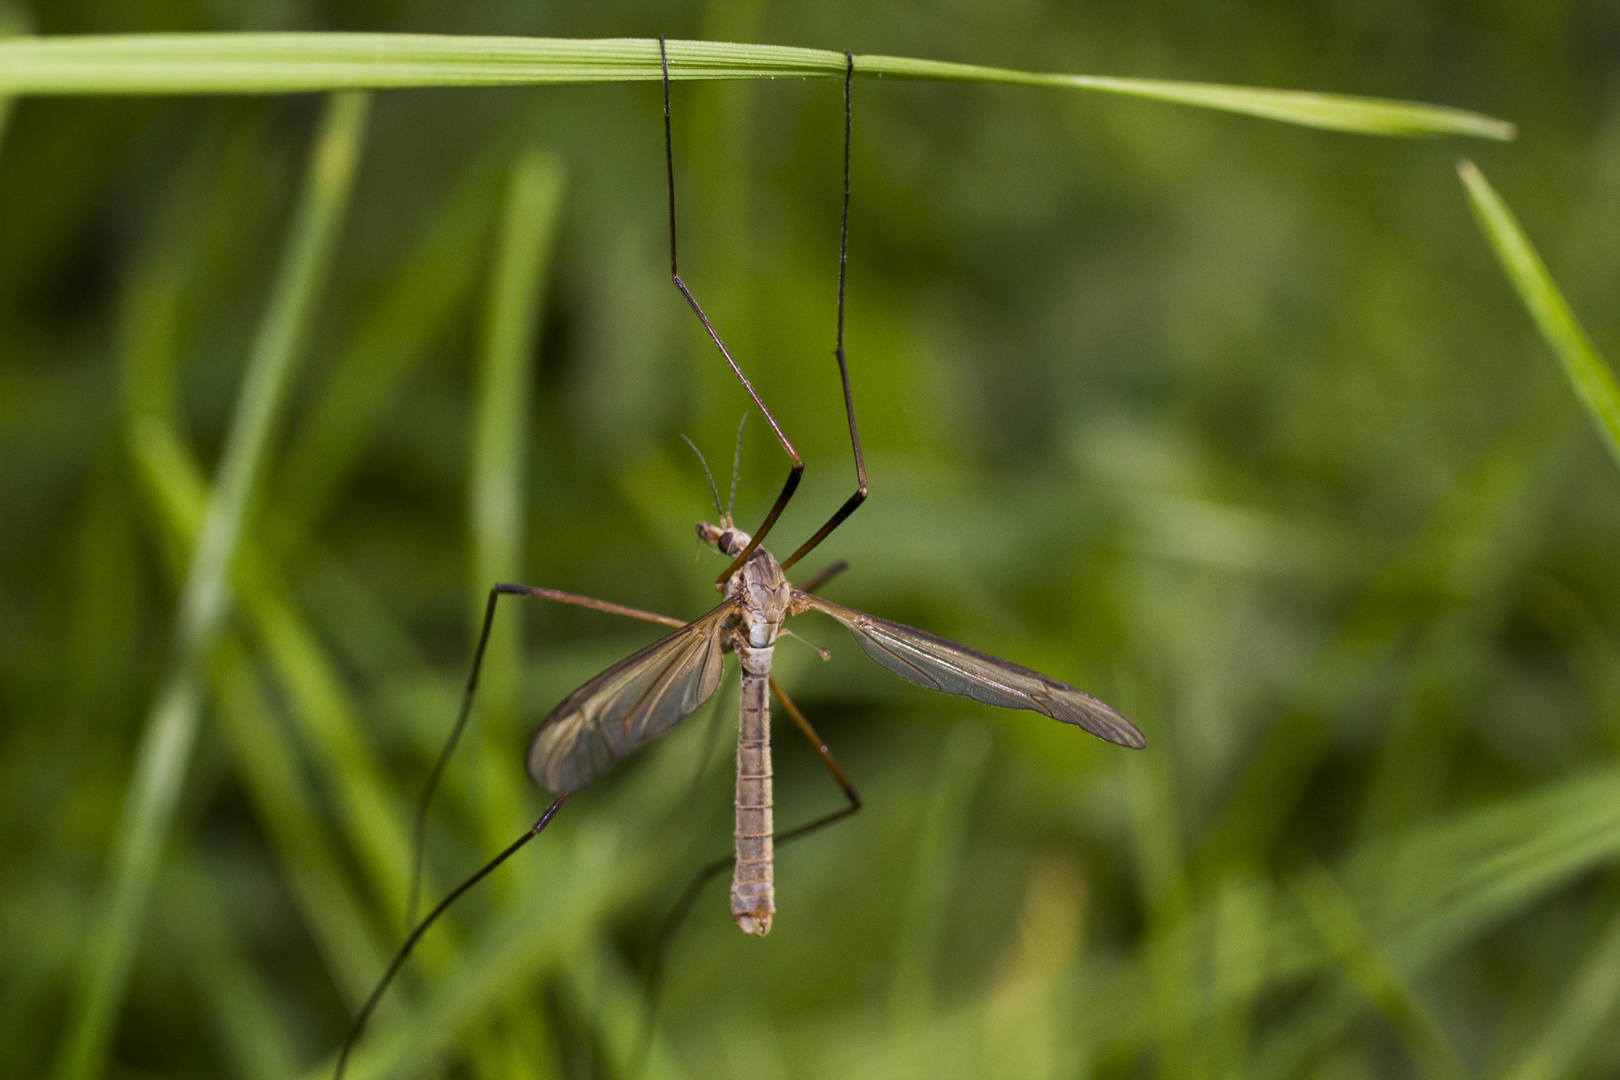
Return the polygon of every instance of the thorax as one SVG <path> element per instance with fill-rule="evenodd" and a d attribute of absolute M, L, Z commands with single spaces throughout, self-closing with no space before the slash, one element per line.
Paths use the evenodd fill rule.
<path fill-rule="evenodd" d="M 768 674 L 770 654 L 789 609 L 791 589 L 776 558 L 762 548 L 758 548 L 728 583 L 727 594 L 739 600 L 737 650 L 745 671 L 754 674 Z"/>

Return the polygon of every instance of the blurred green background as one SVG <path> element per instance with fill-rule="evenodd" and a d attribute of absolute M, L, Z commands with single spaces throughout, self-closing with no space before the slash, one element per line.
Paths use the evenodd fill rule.
<path fill-rule="evenodd" d="M 1604 4 L 858 3 L 51 2 L 9 12 L 40 33 L 272 28 L 703 37 L 897 54 L 1039 70 L 1192 79 L 1428 100 L 1516 121 L 1515 144 L 1383 140 L 1050 89 L 857 81 L 847 343 L 873 495 L 804 568 L 850 559 L 829 598 L 962 640 L 1096 692 L 1143 727 L 1151 747 L 1135 755 L 1039 717 L 926 694 L 871 664 L 835 624 L 807 617 L 793 627 L 834 657 L 785 641 L 777 669 L 868 801 L 862 814 L 779 853 L 777 926 L 764 942 L 737 933 L 716 882 L 671 947 L 655 1039 L 642 1059 L 643 984 L 660 922 L 695 869 L 730 848 L 734 689 L 570 802 L 555 826 L 435 928 L 367 1033 L 355 1075 L 782 1077 L 1613 1076 L 1620 1068 L 1620 625 L 1620 478 L 1472 222 L 1453 164 L 1473 155 L 1515 207 L 1599 344 L 1615 340 L 1620 249 L 1620 11 Z M 112 1042 L 109 1076 L 319 1076 L 401 935 L 411 808 L 454 712 L 486 588 L 502 576 L 691 618 L 711 606 L 717 556 L 698 560 L 691 524 L 713 512 L 683 432 L 723 471 L 745 399 L 668 281 L 657 85 L 381 92 L 244 545 L 237 608 L 207 673 L 204 722 Z M 322 104 L 302 97 L 24 100 L 10 111 L 0 168 L 0 1073 L 34 1077 L 53 1067 L 143 723 L 171 658 L 178 582 L 290 228 Z M 683 273 L 808 461 L 805 481 L 772 546 L 795 547 L 853 488 L 832 349 L 842 110 L 836 82 L 782 80 L 673 88 Z M 497 623 L 487 697 L 430 821 L 429 897 L 439 896 L 520 832 L 544 803 L 521 773 L 525 737 L 563 694 L 658 631 L 586 611 L 515 602 Z M 791 727 L 777 728 L 778 825 L 836 809 L 841 796 Z M 756 417 L 743 446 L 738 518 L 751 528 L 780 487 L 786 462 Z"/>

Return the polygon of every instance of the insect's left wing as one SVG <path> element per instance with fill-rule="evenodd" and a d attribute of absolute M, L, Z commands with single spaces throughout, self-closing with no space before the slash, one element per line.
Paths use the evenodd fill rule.
<path fill-rule="evenodd" d="M 794 611 L 817 610 L 840 621 L 870 658 L 894 673 L 925 688 L 967 697 L 995 706 L 1036 711 L 1054 719 L 1077 726 L 1108 741 L 1131 748 L 1143 748 L 1147 743 L 1138 729 L 1108 705 L 1075 688 L 1034 671 L 912 627 L 849 609 L 796 589 L 792 593 Z"/>
<path fill-rule="evenodd" d="M 549 714 L 534 737 L 527 755 L 527 770 L 537 786 L 556 794 L 574 791 L 607 771 L 618 759 L 643 742 L 663 732 L 703 704 L 715 691 L 722 675 L 725 628 L 736 604 L 729 600 L 702 617 L 616 663 L 574 691 Z"/>

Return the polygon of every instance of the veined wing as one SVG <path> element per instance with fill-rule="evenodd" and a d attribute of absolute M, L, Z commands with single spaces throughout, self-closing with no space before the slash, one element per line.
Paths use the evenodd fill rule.
<path fill-rule="evenodd" d="M 849 609 L 795 589 L 792 594 L 794 611 L 817 610 L 842 622 L 863 650 L 879 664 L 906 679 L 923 687 L 1006 708 L 1031 710 L 1084 729 L 1108 741 L 1131 748 L 1143 748 L 1147 743 L 1138 729 L 1108 705 L 1075 688 L 1034 671 L 912 627 Z"/>
<path fill-rule="evenodd" d="M 555 794 L 574 791 L 607 771 L 617 760 L 642 743 L 663 732 L 703 704 L 715 691 L 722 675 L 724 627 L 737 606 L 730 599 L 707 614 L 616 663 L 574 691 L 549 714 L 533 738 L 527 756 L 527 772 L 538 786 Z"/>

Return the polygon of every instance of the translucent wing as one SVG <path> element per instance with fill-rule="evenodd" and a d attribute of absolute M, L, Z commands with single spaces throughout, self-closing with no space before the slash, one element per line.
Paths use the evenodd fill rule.
<path fill-rule="evenodd" d="M 543 722 L 530 745 L 527 760 L 528 774 L 539 787 L 556 794 L 574 791 L 607 771 L 620 758 L 645 741 L 665 731 L 703 704 L 715 691 L 722 675 L 724 631 L 736 604 L 729 601 L 605 670 L 565 698 Z"/>
<path fill-rule="evenodd" d="M 1109 706 L 1079 690 L 1034 671 L 912 627 L 848 609 L 799 590 L 793 590 L 793 611 L 816 610 L 831 616 L 846 626 L 862 649 L 877 663 L 906 679 L 923 687 L 1006 708 L 1031 710 L 1084 729 L 1108 741 L 1131 748 L 1143 748 L 1147 743 L 1138 729 Z"/>

